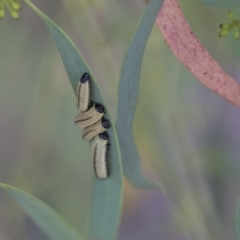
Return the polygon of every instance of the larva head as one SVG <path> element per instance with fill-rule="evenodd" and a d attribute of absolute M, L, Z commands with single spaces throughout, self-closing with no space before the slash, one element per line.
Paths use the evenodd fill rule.
<path fill-rule="evenodd" d="M 108 140 L 109 137 L 107 132 L 106 131 L 104 132 L 100 134 L 99 133 L 99 138 L 103 140 Z"/>
<path fill-rule="evenodd" d="M 89 74 L 88 73 L 84 73 L 81 78 L 80 81 L 82 83 L 87 83 L 85 82 L 90 81 L 90 79 L 91 79 Z"/>
<path fill-rule="evenodd" d="M 100 113 L 104 113 L 105 111 L 104 106 L 102 104 L 96 103 L 95 102 L 95 107 L 96 111 Z"/>
<path fill-rule="evenodd" d="M 104 118 L 102 118 L 102 122 L 101 123 L 104 128 L 107 129 L 111 127 L 111 125 L 109 121 L 110 120 L 108 120 Z"/>

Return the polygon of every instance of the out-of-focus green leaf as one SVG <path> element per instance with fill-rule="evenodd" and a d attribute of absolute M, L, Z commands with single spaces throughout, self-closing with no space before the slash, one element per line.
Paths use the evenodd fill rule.
<path fill-rule="evenodd" d="M 212 6 L 219 7 L 235 7 L 240 6 L 240 0 L 200 0 L 204 3 Z"/>
<path fill-rule="evenodd" d="M 120 146 L 122 150 L 122 161 L 124 174 L 130 181 L 133 185 L 139 188 L 150 188 L 159 187 L 160 185 L 145 178 L 141 170 L 139 156 L 134 140 L 132 127 L 134 115 L 138 100 L 139 86 L 141 68 L 144 51 L 153 26 L 158 13 L 163 2 L 163 0 L 151 0 L 148 4 L 137 27 L 123 63 L 118 92 L 118 106 L 116 127 L 118 134 Z"/>
<path fill-rule="evenodd" d="M 43 202 L 33 196 L 22 190 L 7 184 L 0 183 L 0 188 L 6 191 L 9 195 L 13 197 L 23 209 L 32 219 L 45 233 L 50 239 L 55 240 L 84 240 L 77 231 L 56 212 L 51 208 Z"/>
<path fill-rule="evenodd" d="M 88 227 L 87 239 L 97 239 L 112 240 L 116 238 L 121 215 L 122 208 L 123 186 L 123 177 L 121 162 L 121 156 L 116 131 L 113 122 L 106 111 L 106 117 L 110 120 L 112 127 L 108 130 L 111 146 L 109 150 L 108 157 L 110 168 L 110 176 L 108 179 L 100 181 L 93 175 L 93 182 L 92 203 L 90 211 Z M 68 36 L 56 24 L 37 8 L 34 4 L 27 0 L 24 1 L 40 16 L 47 26 L 58 48 L 75 94 L 76 92 L 77 83 L 84 72 L 88 72 L 92 77 L 92 100 L 101 103 L 105 106 L 97 85 L 92 73 L 75 46 Z M 90 152 L 89 157 L 90 159 Z"/>

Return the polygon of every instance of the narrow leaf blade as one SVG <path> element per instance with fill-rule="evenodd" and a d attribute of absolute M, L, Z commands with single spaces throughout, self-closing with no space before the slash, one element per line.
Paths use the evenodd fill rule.
<path fill-rule="evenodd" d="M 125 175 L 135 187 L 142 188 L 150 188 L 161 187 L 161 185 L 146 179 L 141 170 L 139 156 L 133 135 L 132 128 L 133 120 L 138 100 L 139 88 L 140 75 L 143 56 L 145 48 L 157 15 L 164 0 L 151 0 L 148 4 L 144 12 L 131 42 L 123 63 L 118 92 L 118 106 L 116 127 L 118 135 L 120 146 L 122 150 L 122 158 L 123 170 Z"/>
<path fill-rule="evenodd" d="M 106 118 L 110 120 L 111 124 L 111 128 L 108 131 L 111 145 L 108 154 L 108 159 L 110 167 L 110 176 L 108 179 L 101 181 L 94 176 L 93 177 L 92 205 L 90 213 L 87 234 L 88 235 L 87 239 L 98 239 L 111 240 L 115 239 L 117 234 L 122 210 L 123 186 L 123 174 L 122 172 L 121 157 L 117 135 L 114 125 L 107 111 L 105 114 Z M 73 89 L 76 95 L 77 83 L 84 72 L 88 72 L 92 77 L 92 99 L 96 102 L 102 103 L 105 107 L 106 106 L 99 91 L 99 89 L 89 68 L 73 43 L 67 35 L 50 19 L 43 13 L 32 3 L 27 0 L 27 4 L 40 16 L 47 26 L 57 46 L 70 80 Z"/>
<path fill-rule="evenodd" d="M 0 188 L 4 190 L 11 196 L 15 199 L 15 200 L 30 217 L 49 238 L 53 240 L 83 240 L 83 239 L 76 230 L 65 221 L 60 215 L 47 205 L 43 202 L 31 195 L 18 188 L 0 182 Z"/>

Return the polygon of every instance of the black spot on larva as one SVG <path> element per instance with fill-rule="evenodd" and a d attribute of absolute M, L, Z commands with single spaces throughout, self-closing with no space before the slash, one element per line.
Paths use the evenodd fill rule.
<path fill-rule="evenodd" d="M 204 72 L 204 76 L 205 75 L 208 73 Z"/>
<path fill-rule="evenodd" d="M 95 105 L 95 109 L 100 113 L 104 113 L 104 106 L 102 104 L 96 103 Z"/>
<path fill-rule="evenodd" d="M 108 140 L 108 133 L 106 131 L 100 134 L 99 135 L 100 138 L 104 140 Z"/>
<path fill-rule="evenodd" d="M 89 74 L 88 73 L 84 73 L 81 78 L 80 81 L 81 83 L 85 83 L 86 82 L 91 80 L 89 79 L 91 79 Z"/>
<path fill-rule="evenodd" d="M 105 129 L 110 128 L 111 125 L 109 121 L 108 120 L 103 118 L 102 121 L 102 125 Z"/>

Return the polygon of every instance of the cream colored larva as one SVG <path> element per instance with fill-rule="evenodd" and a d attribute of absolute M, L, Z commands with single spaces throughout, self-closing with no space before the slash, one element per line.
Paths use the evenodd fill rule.
<path fill-rule="evenodd" d="M 108 138 L 108 134 L 106 131 L 100 134 L 95 137 L 91 144 L 91 158 L 93 165 L 93 167 L 96 177 L 100 179 L 106 179 L 109 175 L 109 168 L 107 158 Z"/>
<path fill-rule="evenodd" d="M 91 79 L 89 74 L 88 73 L 84 73 L 78 83 L 77 88 L 77 108 L 82 112 L 84 112 L 88 110 L 90 106 L 91 100 Z"/>
<path fill-rule="evenodd" d="M 103 116 L 105 111 L 103 105 L 98 103 L 94 103 L 93 105 L 88 111 L 79 113 L 76 117 L 75 120 L 75 124 L 79 127 L 84 128 L 92 125 L 99 121 Z"/>
<path fill-rule="evenodd" d="M 96 123 L 83 129 L 82 136 L 83 139 L 88 141 L 90 140 L 99 134 L 105 131 L 107 131 L 105 130 L 111 127 L 110 123 L 107 119 L 103 118 Z"/>

